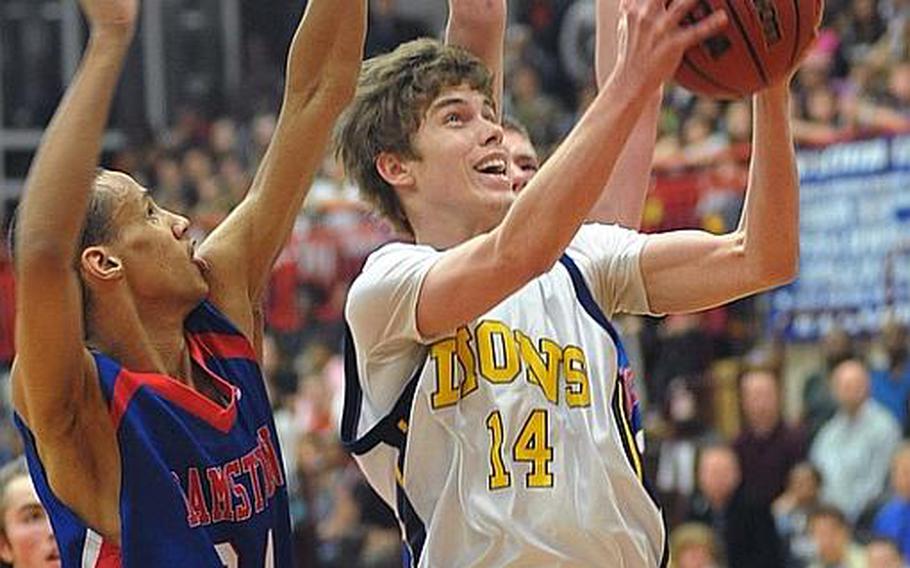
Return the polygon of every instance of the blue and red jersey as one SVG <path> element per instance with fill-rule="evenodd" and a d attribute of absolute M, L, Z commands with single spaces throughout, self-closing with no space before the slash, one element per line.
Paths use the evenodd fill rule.
<path fill-rule="evenodd" d="M 93 352 L 100 382 L 117 435 L 122 473 L 120 501 L 121 544 L 115 547 L 83 523 L 51 490 L 29 429 L 17 415 L 15 420 L 23 435 L 30 471 L 39 495 L 50 516 L 60 550 L 63 567 L 209 567 L 248 568 L 291 567 L 291 534 L 285 473 L 268 397 L 251 343 L 208 301 L 201 303 L 185 320 L 185 330 L 193 362 L 206 373 L 228 403 L 220 405 L 174 378 L 163 375 L 130 371 L 103 353 Z"/>

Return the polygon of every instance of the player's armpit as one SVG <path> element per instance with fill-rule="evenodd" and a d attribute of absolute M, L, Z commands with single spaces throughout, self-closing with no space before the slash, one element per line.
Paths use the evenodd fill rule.
<path fill-rule="evenodd" d="M 71 372 L 81 375 L 81 379 L 58 385 L 56 389 L 70 393 L 69 409 L 56 415 L 47 413 L 47 408 L 36 405 L 28 406 L 26 394 L 35 378 L 25 373 L 18 361 L 14 364 L 12 375 L 12 400 L 18 415 L 30 430 L 48 482 L 55 495 L 98 533 L 114 542 L 119 542 L 120 529 L 119 516 L 119 501 L 121 469 L 116 434 L 106 400 L 101 389 L 93 356 L 84 348 L 81 370 L 77 365 Z"/>
<path fill-rule="evenodd" d="M 796 276 L 796 268 L 793 263 L 782 261 L 771 250 L 764 254 L 746 246 L 744 234 L 740 231 L 720 236 L 695 230 L 669 232 L 650 236 L 641 254 L 641 270 L 651 310 L 657 313 L 681 313 L 706 309 L 789 282 Z"/>

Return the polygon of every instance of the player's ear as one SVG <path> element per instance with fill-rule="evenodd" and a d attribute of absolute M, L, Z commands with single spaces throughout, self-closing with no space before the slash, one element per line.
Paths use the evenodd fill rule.
<path fill-rule="evenodd" d="M 0 560 L 8 565 L 12 565 L 14 560 L 12 548 L 8 539 L 4 533 L 0 533 Z"/>
<path fill-rule="evenodd" d="M 80 257 L 80 263 L 83 270 L 92 277 L 99 280 L 110 281 L 117 280 L 123 276 L 123 268 L 121 260 L 103 246 L 92 246 L 86 248 L 82 253 Z"/>
<path fill-rule="evenodd" d="M 414 185 L 414 179 L 410 168 L 410 164 L 397 154 L 390 152 L 381 152 L 377 157 L 375 161 L 375 166 L 377 171 L 381 178 L 394 188 L 407 188 Z"/>

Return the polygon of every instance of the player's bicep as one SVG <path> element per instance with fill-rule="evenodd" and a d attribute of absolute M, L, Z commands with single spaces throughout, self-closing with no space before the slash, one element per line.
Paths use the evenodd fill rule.
<path fill-rule="evenodd" d="M 757 291 L 755 275 L 751 274 L 750 264 L 746 262 L 742 237 L 738 232 L 720 236 L 701 231 L 675 231 L 651 236 L 645 244 L 641 258 L 641 270 L 650 305 L 654 312 L 675 313 L 702 310 L 727 302 Z"/>
<path fill-rule="evenodd" d="M 542 272 L 543 267 L 522 265 L 517 251 L 504 251 L 496 245 L 496 240 L 492 233 L 476 237 L 448 251 L 440 257 L 428 272 L 421 287 L 417 308 L 417 327 L 424 338 L 432 338 L 453 332 L 460 326 L 477 318 L 492 308 Z"/>
<path fill-rule="evenodd" d="M 74 419 L 80 399 L 84 394 L 85 379 L 91 360 L 83 341 L 82 295 L 77 277 L 70 268 L 55 269 L 29 265 L 27 260 L 17 271 L 16 368 L 17 410 L 30 417 L 36 432 L 45 431 L 51 436 L 65 431 L 68 423 Z"/>

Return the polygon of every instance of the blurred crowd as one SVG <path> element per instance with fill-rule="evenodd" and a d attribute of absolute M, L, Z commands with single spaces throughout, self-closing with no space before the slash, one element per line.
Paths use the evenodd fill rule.
<path fill-rule="evenodd" d="M 650 477 L 665 506 L 675 567 L 797 567 L 898 568 L 910 559 L 910 419 L 910 340 L 902 323 L 883 320 L 879 335 L 854 338 L 835 328 L 810 351 L 817 368 L 798 376 L 788 370 L 786 346 L 761 324 L 763 303 L 759 297 L 700 314 L 655 319 L 623 318 L 618 322 L 635 365 L 646 406 L 647 460 Z M 370 251 L 396 236 L 363 207 L 332 155 L 327 155 L 288 244 L 278 260 L 265 303 L 267 330 L 263 368 L 271 393 L 292 492 L 292 513 L 299 567 L 401 566 L 401 546 L 395 517 L 369 488 L 339 443 L 337 429 L 343 391 L 343 308 L 347 287 Z M 821 145 L 845 139 L 910 130 L 910 0 L 829 0 L 822 34 L 794 81 L 795 136 L 801 145 Z M 209 116 L 204 108 L 186 105 L 168 130 L 138 140 L 106 159 L 109 167 L 129 171 L 150 188 L 161 206 L 188 213 L 201 237 L 244 195 L 275 126 L 276 87 L 266 78 L 280 76 L 278 59 L 251 72 L 250 85 L 265 85 L 250 117 Z M 691 227 L 723 232 L 735 226 L 745 185 L 751 110 L 747 100 L 725 103 L 696 98 L 679 88 L 667 86 L 657 142 L 654 182 L 643 219 L 645 230 Z M 506 113 L 524 123 L 543 156 L 562 139 L 596 92 L 590 64 L 594 16 L 590 2 L 565 0 L 513 1 L 506 54 Z M 372 10 L 367 53 L 378 54 L 408 39 L 437 32 L 433 23 L 406 18 L 390 0 L 377 0 Z M 7 372 L 12 358 L 13 283 L 5 245 L 0 250 L 0 373 Z M 0 409 L 0 464 L 21 452 L 6 403 Z"/>

